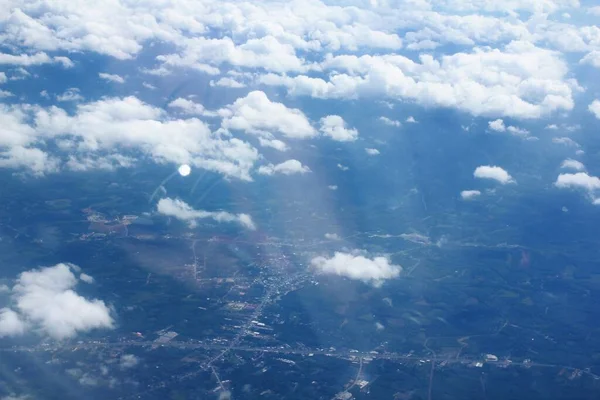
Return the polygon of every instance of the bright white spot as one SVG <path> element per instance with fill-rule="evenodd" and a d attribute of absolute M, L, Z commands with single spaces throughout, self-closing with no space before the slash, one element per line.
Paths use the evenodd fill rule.
<path fill-rule="evenodd" d="M 182 164 L 178 169 L 179 174 L 184 177 L 188 176 L 189 175 L 191 171 L 191 167 L 190 166 L 186 164 Z"/>

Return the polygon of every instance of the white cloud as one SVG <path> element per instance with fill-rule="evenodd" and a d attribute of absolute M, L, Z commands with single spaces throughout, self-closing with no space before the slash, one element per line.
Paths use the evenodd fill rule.
<path fill-rule="evenodd" d="M 33 55 L 26 54 L 12 55 L 10 54 L 0 53 L 0 65 L 30 66 L 40 65 L 45 64 L 53 63 L 57 63 L 61 64 L 66 68 L 73 66 L 71 60 L 66 57 L 51 57 L 43 52 L 32 54 Z"/>
<path fill-rule="evenodd" d="M 125 156 L 118 154 L 112 154 L 105 156 L 95 156 L 89 155 L 83 156 L 69 155 L 67 160 L 64 165 L 68 169 L 74 171 L 89 171 L 96 170 L 113 171 L 119 168 L 126 168 L 135 165 L 136 161 L 134 158 Z M 71 145 L 71 143 L 66 141 L 67 145 Z"/>
<path fill-rule="evenodd" d="M 502 119 L 496 119 L 496 120 L 488 122 L 488 125 L 491 130 L 499 132 L 505 132 L 507 131 L 512 134 L 516 136 L 526 136 L 530 133 L 528 130 L 520 128 L 513 126 L 509 126 L 507 127 Z"/>
<path fill-rule="evenodd" d="M 564 130 L 568 132 L 574 132 L 581 129 L 581 126 L 578 124 L 571 125 L 567 124 L 561 124 L 560 126 L 556 124 L 549 124 L 547 125 L 546 125 L 545 129 L 550 130 L 560 130 L 558 129 Z"/>
<path fill-rule="evenodd" d="M 340 170 L 344 171 L 348 171 L 349 169 L 350 168 L 346 166 L 339 163 L 338 162 L 337 166 Z"/>
<path fill-rule="evenodd" d="M 217 68 L 223 64 L 249 68 L 258 68 L 275 72 L 301 72 L 307 70 L 304 60 L 297 56 L 295 49 L 291 44 L 282 43 L 272 36 L 268 35 L 263 37 L 248 39 L 244 44 L 236 44 L 231 37 L 213 38 L 198 37 L 181 39 L 178 44 L 184 49 L 179 53 L 158 56 L 157 60 L 167 67 L 184 67 L 193 68 L 206 73 L 216 75 L 221 71 Z"/>
<path fill-rule="evenodd" d="M 259 142 L 261 146 L 273 148 L 280 151 L 287 151 L 288 147 L 285 142 L 282 141 L 277 139 L 268 139 L 261 137 L 259 137 Z"/>
<path fill-rule="evenodd" d="M 135 366 L 139 363 L 139 358 L 132 354 L 123 354 L 120 358 L 120 360 L 119 365 L 121 369 L 127 369 L 131 368 Z"/>
<path fill-rule="evenodd" d="M 205 108 L 202 104 L 194 102 L 194 101 L 182 98 L 177 98 L 169 103 L 167 107 L 179 109 L 182 112 L 189 115 L 196 115 L 201 116 L 206 114 Z"/>
<path fill-rule="evenodd" d="M 373 148 L 365 148 L 365 150 L 367 154 L 372 156 L 375 155 L 379 155 L 380 153 L 381 152 L 377 149 Z"/>
<path fill-rule="evenodd" d="M 466 52 L 444 55 L 437 59 L 430 55 L 422 54 L 418 63 L 404 56 L 394 54 L 371 56 L 340 55 L 328 58 L 323 64 L 324 70 L 335 70 L 327 80 L 300 75 L 293 77 L 270 74 L 264 75 L 259 79 L 263 84 L 285 86 L 292 95 L 307 95 L 319 98 L 352 98 L 377 96 L 397 100 L 411 100 L 423 105 L 455 108 L 479 116 L 504 116 L 516 118 L 538 118 L 556 111 L 570 111 L 573 107 L 573 83 L 567 79 L 568 67 L 558 52 L 538 47 L 528 41 L 513 41 L 505 46 L 503 50 L 482 47 Z"/>
<path fill-rule="evenodd" d="M 249 215 L 245 214 L 234 214 L 223 211 L 207 211 L 194 209 L 185 202 L 179 199 L 161 198 L 157 204 L 157 212 L 163 215 L 176 218 L 182 221 L 189 222 L 192 227 L 194 227 L 198 220 L 209 218 L 217 222 L 235 222 L 248 229 L 255 231 L 256 227 Z"/>
<path fill-rule="evenodd" d="M 495 180 L 502 184 L 515 183 L 514 179 L 503 168 L 496 166 L 480 166 L 475 169 L 474 173 L 474 177 L 482 179 L 490 179 Z"/>
<path fill-rule="evenodd" d="M 413 116 L 409 116 L 405 121 L 405 122 L 410 123 L 418 123 L 418 122 Z"/>
<path fill-rule="evenodd" d="M 379 120 L 386 125 L 391 126 L 399 127 L 401 126 L 401 122 L 397 120 L 393 120 L 384 116 L 380 116 L 382 117 L 379 117 Z"/>
<path fill-rule="evenodd" d="M 571 147 L 579 148 L 580 146 L 577 142 L 572 139 L 568 137 L 557 137 L 559 138 L 554 138 L 553 137 L 552 142 L 556 144 L 560 144 L 565 145 Z"/>
<path fill-rule="evenodd" d="M 503 120 L 501 119 L 497 119 L 493 121 L 489 121 L 488 124 L 489 128 L 495 131 L 500 132 L 504 132 L 506 131 L 506 127 Z"/>
<path fill-rule="evenodd" d="M 319 2 L 250 4 L 226 1 L 220 2 L 205 1 L 200 7 L 193 2 L 184 1 L 176 3 L 144 3 L 115 1 L 110 7 L 102 7 L 99 3 L 90 8 L 88 3 L 75 0 L 67 4 L 47 3 L 42 10 L 34 7 L 25 7 L 17 0 L 9 0 L 2 17 L 3 31 L 2 40 L 8 45 L 48 51 L 91 51 L 124 60 L 134 58 L 146 44 L 160 41 L 177 46 L 172 63 L 193 67 L 229 64 L 239 67 L 258 67 L 281 71 L 296 70 L 303 67 L 304 61 L 296 55 L 297 50 L 308 52 L 349 50 L 354 51 L 364 48 L 398 50 L 402 44 L 387 10 L 357 7 L 352 4 L 329 5 Z M 208 39 L 210 31 L 223 32 L 223 38 Z"/>
<path fill-rule="evenodd" d="M 592 191 L 600 189 L 600 178 L 593 176 L 591 176 L 584 172 L 578 172 L 573 174 L 571 173 L 560 174 L 555 182 L 555 186 L 562 188 L 578 188 L 585 189 L 589 191 Z"/>
<path fill-rule="evenodd" d="M 324 237 L 329 240 L 341 240 L 341 239 L 338 234 L 334 233 L 325 233 Z"/>
<path fill-rule="evenodd" d="M 219 111 L 224 118 L 222 124 L 223 128 L 231 130 L 241 130 L 249 133 L 268 138 L 272 136 L 271 132 L 275 132 L 288 138 L 297 139 L 304 139 L 313 137 L 317 135 L 317 131 L 312 127 L 308 119 L 301 110 L 286 107 L 284 104 L 271 101 L 263 91 L 252 91 L 246 97 L 238 98 L 234 103 Z"/>
<path fill-rule="evenodd" d="M 566 169 L 572 169 L 577 171 L 581 171 L 585 170 L 585 168 L 584 164 L 579 161 L 572 159 L 567 159 L 562 162 L 561 167 L 561 168 Z"/>
<path fill-rule="evenodd" d="M 149 83 L 145 82 L 143 82 L 142 85 L 144 87 L 151 90 L 155 90 L 156 88 L 157 87 Z"/>
<path fill-rule="evenodd" d="M 24 334 L 27 328 L 26 324 L 21 318 L 18 313 L 8 308 L 0 308 L 0 337 L 13 336 L 18 336 Z"/>
<path fill-rule="evenodd" d="M 4 326 L 5 334 L 17 335 L 32 330 L 59 340 L 72 337 L 79 333 L 101 328 L 108 329 L 113 328 L 114 323 L 109 309 L 103 301 L 95 299 L 89 300 L 76 293 L 74 289 L 77 284 L 78 280 L 71 270 L 77 269 L 68 264 L 61 263 L 54 266 L 31 270 L 20 274 L 12 290 L 12 302 L 11 309 L 3 309 L 1 318 L 4 323 L 0 323 L 0 327 Z"/>
<path fill-rule="evenodd" d="M 594 116 L 598 119 L 600 119 L 600 100 L 594 100 L 588 107 L 589 111 L 594 114 Z"/>
<path fill-rule="evenodd" d="M 5 98 L 14 96 L 15 95 L 11 92 L 3 90 L 0 89 L 0 98 Z"/>
<path fill-rule="evenodd" d="M 525 136 L 529 135 L 530 132 L 526 129 L 513 126 L 508 126 L 507 129 L 508 132 L 516 136 Z"/>
<path fill-rule="evenodd" d="M 594 7 L 589 7 L 587 10 L 588 13 L 592 15 L 600 16 L 600 6 L 592 6 Z"/>
<path fill-rule="evenodd" d="M 463 200 L 470 200 L 480 196 L 481 194 L 482 193 L 478 190 L 463 190 L 465 191 L 461 191 L 460 195 Z"/>
<path fill-rule="evenodd" d="M 31 148 L 20 146 L 14 146 L 5 151 L 0 151 L 0 168 L 8 168 L 20 170 L 20 171 L 30 173 L 36 176 L 42 176 L 48 173 L 56 172 L 59 167 L 59 161 L 40 149 L 36 148 Z"/>
<path fill-rule="evenodd" d="M 7 77 L 5 73 L 4 72 L 0 72 L 0 84 L 2 83 L 6 83 L 7 81 Z"/>
<path fill-rule="evenodd" d="M 216 81 L 210 81 L 210 85 L 213 86 L 223 87 L 234 88 L 242 88 L 246 87 L 246 85 L 232 78 L 228 77 L 223 77 Z"/>
<path fill-rule="evenodd" d="M 338 186 L 336 185 L 328 185 L 328 187 L 329 189 L 334 191 L 338 189 Z"/>
<path fill-rule="evenodd" d="M 84 100 L 83 96 L 80 94 L 80 90 L 77 88 L 68 88 L 63 94 L 59 95 L 56 96 L 57 101 L 64 102 L 68 102 L 72 101 L 75 102 Z"/>
<path fill-rule="evenodd" d="M 100 78 L 110 82 L 118 83 L 122 84 L 125 83 L 125 79 L 119 75 L 118 74 L 100 73 L 99 74 Z"/>
<path fill-rule="evenodd" d="M 210 130 L 205 123 L 195 118 L 183 119 L 171 118 L 164 110 L 144 103 L 134 96 L 122 98 L 106 98 L 93 102 L 78 105 L 73 114 L 57 107 L 42 108 L 38 106 L 22 105 L 12 106 L 0 105 L 0 152 L 3 146 L 10 148 L 3 152 L 0 166 L 20 168 L 30 167 L 38 173 L 56 169 L 57 163 L 41 149 L 46 141 L 54 139 L 70 147 L 69 153 L 76 158 L 70 164 L 82 164 L 87 167 L 74 169 L 88 169 L 95 163 L 99 166 L 106 166 L 107 154 L 117 154 L 125 149 L 138 152 L 159 163 L 187 164 L 244 180 L 251 180 L 250 171 L 259 157 L 258 151 L 247 143 Z M 132 165 L 130 157 L 124 156 L 113 158 L 109 161 L 116 166 Z M 26 155 L 35 159 L 36 163 L 28 163 Z"/>
<path fill-rule="evenodd" d="M 385 280 L 398 277 L 402 269 L 399 265 L 391 264 L 390 259 L 386 256 L 369 257 L 367 252 L 355 250 L 351 253 L 335 252 L 333 257 L 318 256 L 311 260 L 311 266 L 320 273 L 344 276 L 354 280 L 359 280 L 377 287 L 381 285 Z"/>
<path fill-rule="evenodd" d="M 299 160 L 291 159 L 276 165 L 270 163 L 270 164 L 264 166 L 260 166 L 258 170 L 259 174 L 265 175 L 284 174 L 282 175 L 302 174 L 307 173 L 311 171 L 308 167 L 303 165 Z"/>
<path fill-rule="evenodd" d="M 90 284 L 94 282 L 94 278 L 91 276 L 87 274 L 83 273 L 81 273 L 79 279 L 80 277 L 80 280 L 86 283 Z"/>
<path fill-rule="evenodd" d="M 359 134 L 357 130 L 353 128 L 347 128 L 347 125 L 343 118 L 337 115 L 330 115 L 325 117 L 321 118 L 320 122 L 321 124 L 320 131 L 325 135 L 336 141 L 344 142 L 353 141 L 357 139 Z"/>
<path fill-rule="evenodd" d="M 587 64 L 597 68 L 600 68 L 600 51 L 597 50 L 593 50 L 584 56 L 580 61 L 581 64 Z"/>

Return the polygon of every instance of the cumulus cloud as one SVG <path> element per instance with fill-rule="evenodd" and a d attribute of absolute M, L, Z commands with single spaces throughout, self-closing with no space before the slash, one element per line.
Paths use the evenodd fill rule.
<path fill-rule="evenodd" d="M 57 171 L 59 167 L 59 161 L 42 150 L 35 148 L 31 148 L 20 146 L 14 146 L 5 151 L 0 152 L 0 168 L 9 168 L 27 172 L 39 177 L 48 173 L 52 173 Z"/>
<path fill-rule="evenodd" d="M 529 133 L 529 131 L 525 129 L 514 126 L 509 126 L 507 127 L 502 119 L 496 119 L 496 120 L 488 122 L 488 125 L 491 130 L 498 132 L 508 132 L 516 136 L 527 136 Z"/>
<path fill-rule="evenodd" d="M 333 257 L 318 256 L 311 260 L 311 266 L 319 273 L 343 276 L 355 280 L 359 280 L 377 287 L 381 285 L 385 280 L 398 277 L 402 269 L 399 265 L 393 265 L 388 256 L 382 256 L 370 257 L 368 253 L 364 251 L 355 250 L 349 253 L 339 252 L 335 252 Z"/>
<path fill-rule="evenodd" d="M 265 175 L 284 174 L 282 175 L 303 174 L 311 172 L 310 168 L 304 165 L 299 161 L 294 159 L 290 159 L 279 164 L 275 165 L 271 163 L 267 165 L 261 166 L 259 167 L 258 172 L 260 174 Z"/>
<path fill-rule="evenodd" d="M 24 334 L 27 328 L 27 324 L 23 321 L 18 313 L 8 308 L 0 308 L 0 337 L 13 336 L 18 336 Z"/>
<path fill-rule="evenodd" d="M 87 274 L 83 273 L 81 273 L 79 279 L 80 277 L 80 280 L 86 283 L 90 284 L 94 282 L 94 278 L 91 276 Z"/>
<path fill-rule="evenodd" d="M 503 120 L 501 119 L 497 119 L 493 121 L 489 121 L 488 124 L 489 128 L 495 131 L 500 132 L 504 132 L 506 131 L 506 127 Z"/>
<path fill-rule="evenodd" d="M 373 148 L 365 148 L 365 152 L 369 155 L 373 156 L 375 155 L 379 155 L 380 153 L 381 152 L 377 149 Z"/>
<path fill-rule="evenodd" d="M 204 106 L 191 100 L 182 98 L 177 98 L 169 103 L 167 107 L 177 109 L 183 113 L 190 115 L 206 116 L 210 116 L 214 115 L 214 114 L 206 110 Z"/>
<path fill-rule="evenodd" d="M 265 147 L 269 147 L 275 149 L 279 151 L 286 151 L 289 149 L 286 143 L 280 140 L 276 139 L 268 139 L 261 137 L 259 137 L 259 142 L 261 146 Z"/>
<path fill-rule="evenodd" d="M 76 293 L 74 289 L 79 281 L 73 272 L 79 268 L 70 264 L 60 263 L 54 266 L 31 270 L 21 273 L 12 289 L 11 306 L 0 311 L 0 336 L 23 334 L 30 330 L 46 335 L 58 340 L 70 338 L 82 332 L 100 328 L 109 329 L 113 328 L 114 322 L 109 309 L 103 301 L 96 299 L 89 300 Z"/>
<path fill-rule="evenodd" d="M 475 178 L 485 179 L 489 179 L 494 180 L 502 184 L 514 183 L 515 181 L 507 171 L 500 167 L 496 166 L 480 166 L 475 169 L 474 174 Z"/>
<path fill-rule="evenodd" d="M 561 164 L 561 168 L 566 169 L 572 169 L 576 171 L 581 171 L 585 170 L 585 168 L 584 164 L 577 160 L 571 159 L 565 159 Z"/>
<path fill-rule="evenodd" d="M 336 141 L 344 142 L 355 141 L 358 137 L 359 134 L 357 130 L 353 128 L 348 128 L 346 123 L 343 118 L 337 115 L 330 115 L 325 117 L 321 118 L 320 122 L 321 124 L 320 131 L 325 135 Z"/>
<path fill-rule="evenodd" d="M 401 122 L 397 120 L 393 120 L 384 116 L 380 116 L 382 117 L 379 117 L 379 120 L 386 125 L 390 126 L 399 127 L 401 126 Z"/>
<path fill-rule="evenodd" d="M 248 229 L 255 231 L 256 227 L 250 216 L 246 214 L 234 214 L 223 211 L 212 211 L 196 210 L 181 199 L 163 198 L 157 204 L 157 212 L 160 214 L 178 219 L 182 221 L 189 222 L 192 227 L 196 225 L 197 221 L 203 219 L 211 219 L 217 222 L 235 222 Z"/>
<path fill-rule="evenodd" d="M 56 96 L 57 101 L 62 102 L 71 102 L 71 101 L 75 102 L 84 100 L 84 97 L 80 94 L 80 90 L 77 88 L 70 88 L 65 91 L 65 92 L 61 94 Z"/>
<path fill-rule="evenodd" d="M 409 116 L 405 121 L 405 122 L 410 123 L 418 123 L 418 122 L 413 116 Z"/>
<path fill-rule="evenodd" d="M 40 52 L 32 55 L 26 54 L 13 55 L 4 53 L 0 53 L 0 65 L 29 66 L 41 65 L 43 64 L 58 63 L 67 68 L 74 66 L 69 58 L 63 56 L 55 57 L 49 57 L 45 52 Z"/>
<path fill-rule="evenodd" d="M 348 171 L 349 169 L 350 168 L 342 164 L 338 163 L 337 166 L 340 170 L 344 171 Z"/>
<path fill-rule="evenodd" d="M 461 191 L 460 195 L 463 200 L 471 200 L 481 195 L 481 192 L 478 190 L 463 190 L 465 191 Z"/>
<path fill-rule="evenodd" d="M 584 172 L 579 172 L 575 173 L 570 173 L 560 174 L 555 182 L 555 186 L 559 188 L 576 188 L 585 189 L 589 191 L 600 189 L 600 178 L 595 176 L 591 176 Z"/>
<path fill-rule="evenodd" d="M 341 239 L 338 234 L 334 233 L 325 233 L 324 237 L 329 240 L 341 240 Z"/>
<path fill-rule="evenodd" d="M 219 111 L 223 117 L 222 127 L 231 130 L 239 130 L 267 138 L 271 138 L 273 132 L 294 139 L 304 139 L 313 137 L 317 135 L 317 131 L 313 128 L 308 119 L 301 110 L 287 107 L 281 103 L 271 101 L 263 91 L 252 91 L 247 96 L 237 99 L 234 103 Z"/>
<path fill-rule="evenodd" d="M 134 96 L 122 98 L 107 98 L 84 104 L 78 104 L 74 113 L 69 113 L 61 108 L 24 105 L 0 105 L 0 156 L 0 167 L 30 168 L 38 173 L 57 169 L 59 162 L 42 151 L 47 140 L 61 141 L 63 146 L 70 146 L 70 152 L 78 160 L 100 160 L 108 154 L 120 153 L 126 148 L 160 163 L 187 164 L 244 180 L 252 180 L 250 172 L 259 156 L 258 151 L 246 142 L 210 130 L 205 123 L 196 118 L 181 119 L 172 117 L 164 110 L 145 103 Z M 126 158 L 120 158 L 112 161 L 122 166 L 127 165 Z M 27 163 L 28 159 L 36 160 L 35 164 Z"/>
<path fill-rule="evenodd" d="M 589 111 L 598 119 L 600 119 L 600 100 L 594 100 L 588 107 Z"/>
<path fill-rule="evenodd" d="M 100 78 L 110 82 L 118 83 L 122 84 L 125 83 L 125 79 L 119 75 L 118 74 L 100 73 L 99 74 Z"/>

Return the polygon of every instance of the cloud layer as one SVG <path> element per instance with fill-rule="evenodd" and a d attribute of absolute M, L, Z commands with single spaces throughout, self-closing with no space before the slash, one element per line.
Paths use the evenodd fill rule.
<path fill-rule="evenodd" d="M 145 103 L 133 96 L 119 98 L 108 98 L 78 105 L 73 116 L 62 108 L 25 105 L 0 105 L 0 166 L 28 170 L 38 175 L 82 164 L 101 169 L 125 166 L 119 160 L 125 160 L 119 152 L 126 149 L 137 156 L 147 157 L 160 163 L 169 162 L 178 165 L 184 163 L 221 173 L 225 175 L 245 180 L 251 180 L 250 170 L 259 156 L 257 150 L 247 143 L 239 139 L 227 137 L 212 131 L 205 123 L 196 118 L 180 119 L 171 117 L 163 110 Z M 70 163 L 60 154 L 49 154 L 43 149 L 44 141 L 55 140 L 60 149 L 71 154 Z M 130 157 L 126 164 L 130 165 L 134 159 Z M 117 153 L 115 157 L 107 156 L 108 153 Z"/>

